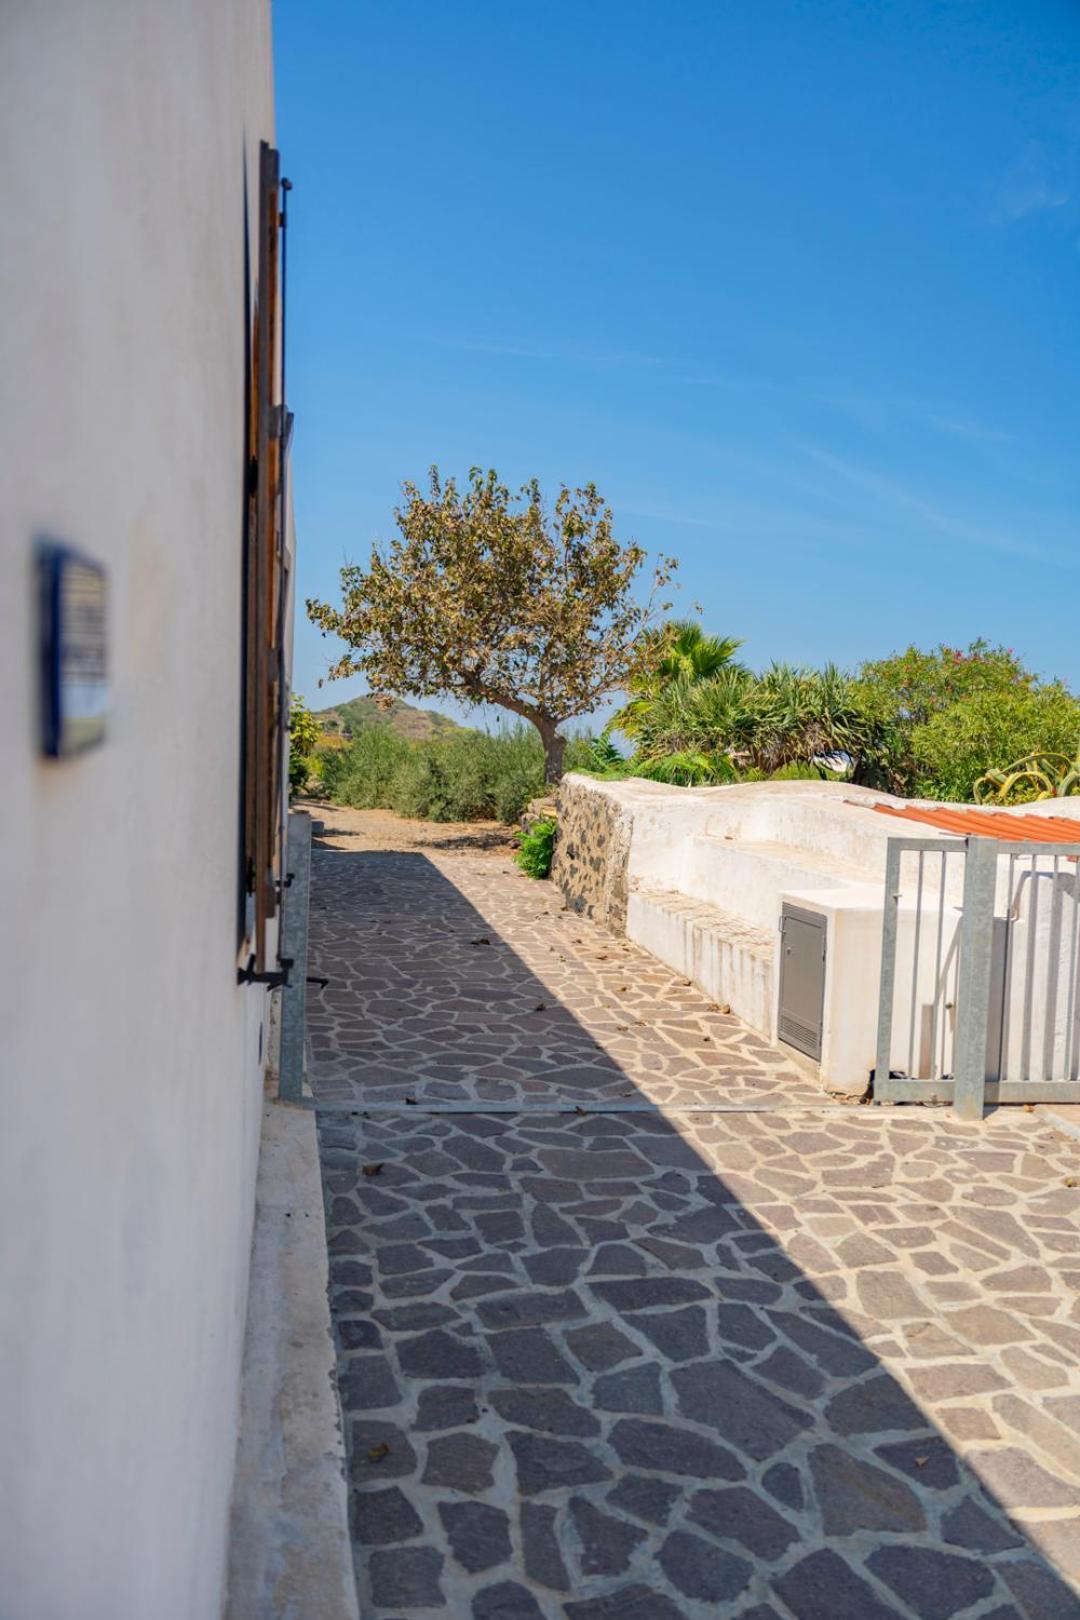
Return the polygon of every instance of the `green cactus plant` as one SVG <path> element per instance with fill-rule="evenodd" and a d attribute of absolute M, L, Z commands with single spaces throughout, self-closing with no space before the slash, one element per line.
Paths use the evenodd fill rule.
<path fill-rule="evenodd" d="M 1071 758 L 1066 754 L 1036 751 L 1005 767 L 989 770 L 974 783 L 974 797 L 977 804 L 1005 805 L 1064 797 L 1080 792 L 1080 752 Z"/>

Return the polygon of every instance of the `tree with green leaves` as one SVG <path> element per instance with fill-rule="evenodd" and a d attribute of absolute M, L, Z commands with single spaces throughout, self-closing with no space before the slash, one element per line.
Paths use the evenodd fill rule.
<path fill-rule="evenodd" d="M 312 772 L 314 753 L 322 735 L 320 723 L 310 711 L 302 697 L 293 693 L 290 704 L 289 729 L 289 777 L 290 789 L 294 792 L 303 791 Z"/>
<path fill-rule="evenodd" d="M 625 688 L 640 646 L 669 604 L 659 601 L 676 565 L 672 558 L 660 556 L 644 601 L 634 592 L 646 555 L 642 546 L 616 538 L 612 514 L 592 484 L 575 490 L 562 486 L 552 506 L 547 505 L 535 480 L 513 495 L 494 473 L 473 468 L 464 489 L 432 469 L 426 491 L 406 482 L 395 518 L 399 532 L 382 551 L 374 546 L 368 568 L 349 563 L 341 571 L 342 606 L 309 599 L 307 614 L 325 633 L 341 637 L 348 649 L 330 670 L 329 679 L 361 673 L 376 697 L 445 695 L 472 705 L 496 705 L 532 723 L 544 744 L 546 781 L 555 782 L 562 776 L 566 721 L 590 713 L 606 695 Z"/>
<path fill-rule="evenodd" d="M 913 731 L 911 741 L 914 769 L 911 790 L 918 796 L 968 802 L 978 797 L 976 786 L 988 771 L 1001 771 L 1034 752 L 1075 756 L 1080 743 L 1080 704 L 1062 683 L 1035 684 L 1017 683 L 1007 691 L 980 691 L 939 711 Z M 1018 783 L 1005 802 L 1020 802 L 1040 795 L 1033 778 Z"/>
<path fill-rule="evenodd" d="M 964 648 L 942 644 L 929 650 L 912 646 L 887 658 L 862 664 L 854 687 L 857 704 L 877 732 L 876 754 L 870 761 L 877 769 L 854 779 L 907 795 L 962 801 L 971 799 L 975 780 L 988 769 L 1007 765 L 1023 752 L 1038 747 L 1057 749 L 1077 736 L 1077 703 L 1060 683 L 1041 683 L 1035 673 L 1026 668 L 1013 650 L 977 639 Z"/>

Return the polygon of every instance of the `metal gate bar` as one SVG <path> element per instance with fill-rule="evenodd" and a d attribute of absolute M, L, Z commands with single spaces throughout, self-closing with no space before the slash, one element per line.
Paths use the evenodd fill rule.
<path fill-rule="evenodd" d="M 921 838 L 889 838 L 887 848 L 883 920 L 880 992 L 874 1094 L 880 1100 L 908 1101 L 915 1098 L 895 1092 L 898 1083 L 918 1086 L 921 1099 L 941 1098 L 943 1089 L 939 1079 L 945 1073 L 945 1024 L 942 994 L 944 906 L 939 900 L 937 927 L 935 931 L 934 986 L 931 1020 L 931 1077 L 910 1079 L 915 1064 L 914 1025 L 921 931 L 921 904 L 917 916 L 912 968 L 907 1076 L 892 1074 L 892 1048 L 897 981 L 897 951 L 900 921 L 902 857 L 909 852 L 918 856 L 917 890 L 920 902 L 924 893 L 925 857 L 929 852 L 940 856 L 939 893 L 943 898 L 948 854 L 963 855 L 966 849 L 965 839 Z"/>

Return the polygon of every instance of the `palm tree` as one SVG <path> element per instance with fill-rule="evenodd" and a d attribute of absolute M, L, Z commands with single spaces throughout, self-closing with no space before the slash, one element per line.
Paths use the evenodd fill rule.
<path fill-rule="evenodd" d="M 754 719 L 752 704 L 753 676 L 734 664 L 705 679 L 694 681 L 681 677 L 670 682 L 656 697 L 648 700 L 636 722 L 636 739 L 639 758 L 654 761 L 669 753 L 696 750 L 708 752 L 735 751 L 745 746 L 752 734 Z"/>
<path fill-rule="evenodd" d="M 630 700 L 609 724 L 608 731 L 619 729 L 635 744 L 634 768 L 657 779 L 689 783 L 730 780 L 746 767 L 756 776 L 770 777 L 779 771 L 819 771 L 832 758 L 852 780 L 877 783 L 887 770 L 887 737 L 868 714 L 854 679 L 832 663 L 819 670 L 777 662 L 757 676 L 733 658 L 741 643 L 733 638 L 707 636 L 695 622 L 675 621 L 654 634 L 630 684 Z"/>
<path fill-rule="evenodd" d="M 694 682 L 714 676 L 721 668 L 730 664 L 742 641 L 734 638 L 705 635 L 699 623 L 692 621 L 674 621 L 665 629 L 662 653 L 656 667 L 656 681 L 661 688 L 676 679 L 683 678 Z"/>
<path fill-rule="evenodd" d="M 676 687 L 682 695 L 691 686 L 709 681 L 723 670 L 737 670 L 744 674 L 743 667 L 732 662 L 734 654 L 742 644 L 739 639 L 706 635 L 698 623 L 691 621 L 672 621 L 646 639 L 629 682 L 630 700 L 609 722 L 606 732 L 618 730 L 635 742 L 652 723 L 650 717 L 653 706 L 661 701 L 666 693 Z"/>

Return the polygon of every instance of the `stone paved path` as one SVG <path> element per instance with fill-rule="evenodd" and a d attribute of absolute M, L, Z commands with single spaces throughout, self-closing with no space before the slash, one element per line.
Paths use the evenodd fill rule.
<path fill-rule="evenodd" d="M 558 896 L 490 855 L 365 848 L 364 817 L 334 812 L 339 828 L 315 849 L 311 970 L 332 980 L 309 1009 L 361 1605 L 365 1620 L 705 1620 L 1076 1620 L 1080 1547 L 1080 1195 L 1076 1146 L 1021 1109 L 966 1127 L 940 1112 L 831 1107 L 799 1069 L 639 952 L 560 910 Z"/>

